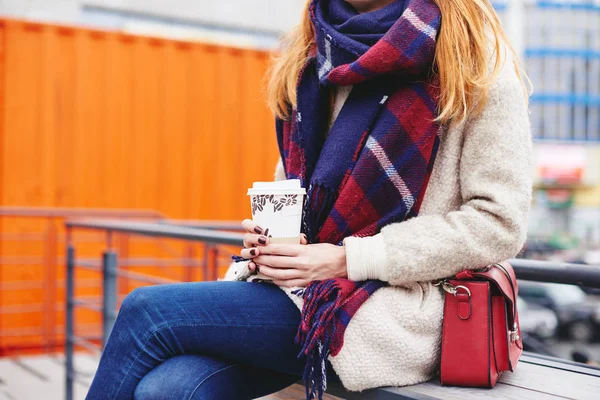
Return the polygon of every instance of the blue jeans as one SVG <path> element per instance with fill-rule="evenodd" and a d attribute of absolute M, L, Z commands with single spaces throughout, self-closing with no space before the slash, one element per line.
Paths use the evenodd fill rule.
<path fill-rule="evenodd" d="M 268 283 L 224 282 L 199 282 L 138 288 L 125 298 L 86 399 L 185 399 L 251 399 L 279 391 L 299 380 L 304 368 L 305 358 L 297 358 L 301 347 L 293 342 L 301 319 L 297 306 L 278 288 Z M 329 366 L 331 378 L 338 380 Z"/>

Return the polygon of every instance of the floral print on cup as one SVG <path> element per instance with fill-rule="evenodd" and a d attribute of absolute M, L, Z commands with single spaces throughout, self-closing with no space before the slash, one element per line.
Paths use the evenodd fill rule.
<path fill-rule="evenodd" d="M 254 215 L 258 209 L 258 211 L 263 211 L 267 203 L 270 203 L 273 207 L 273 211 L 276 212 L 281 211 L 284 207 L 296 205 L 298 200 L 298 195 L 290 194 L 291 195 L 286 195 L 276 200 L 274 195 L 256 195 L 252 197 L 252 214 Z"/>

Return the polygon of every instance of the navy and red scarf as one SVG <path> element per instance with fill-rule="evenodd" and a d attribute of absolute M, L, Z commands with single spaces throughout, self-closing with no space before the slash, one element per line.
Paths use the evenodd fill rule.
<path fill-rule="evenodd" d="M 440 11 L 432 0 L 413 0 L 397 1 L 379 10 L 359 14 L 344 0 L 312 0 L 310 13 L 316 35 L 316 45 L 298 80 L 296 108 L 292 110 L 290 120 L 277 120 L 277 135 L 279 148 L 287 179 L 299 179 L 307 190 L 302 229 L 311 243 L 324 242 L 340 245 L 346 236 L 373 236 L 384 226 L 417 216 L 425 193 L 438 148 L 440 124 L 436 122 L 439 85 L 433 66 L 437 34 L 441 21 Z M 302 322 L 296 339 L 307 359 L 304 377 L 307 388 L 307 398 L 321 397 L 326 387 L 325 365 L 329 355 L 335 356 L 342 348 L 344 331 L 352 317 L 371 294 L 386 283 L 377 280 L 354 282 L 347 279 L 330 279 L 312 282 L 302 293 L 305 302 L 302 312 Z M 354 85 L 329 134 L 325 135 L 330 114 L 329 89 L 336 85 Z"/>

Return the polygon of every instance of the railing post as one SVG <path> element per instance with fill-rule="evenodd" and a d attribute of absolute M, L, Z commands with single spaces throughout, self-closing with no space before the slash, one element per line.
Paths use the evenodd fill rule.
<path fill-rule="evenodd" d="M 105 347 L 116 318 L 117 298 L 117 287 L 116 283 L 117 275 L 117 253 L 110 249 L 103 254 L 103 306 L 102 310 L 103 324 L 103 344 Z"/>
<path fill-rule="evenodd" d="M 211 278 L 216 281 L 218 277 L 219 252 L 218 246 L 214 244 L 211 248 L 211 258 L 212 262 L 211 269 Z"/>
<path fill-rule="evenodd" d="M 121 262 L 121 268 L 125 268 L 129 265 L 127 263 L 129 256 L 129 235 L 125 233 L 120 233 L 118 237 L 118 254 L 120 258 Z M 117 279 L 117 293 L 125 293 L 125 294 L 129 292 L 129 280 L 126 276 L 122 276 L 121 279 Z"/>
<path fill-rule="evenodd" d="M 209 271 L 210 255 L 211 245 L 207 243 L 204 243 L 203 248 L 203 261 L 202 265 L 203 269 L 203 281 L 208 281 L 209 279 L 208 275 Z"/>
<path fill-rule="evenodd" d="M 193 242 L 188 242 L 185 248 L 184 254 L 185 260 L 184 265 L 185 263 L 184 280 L 187 282 L 192 282 L 194 274 L 194 264 L 195 254 Z"/>
<path fill-rule="evenodd" d="M 73 364 L 74 324 L 74 279 L 75 257 L 75 250 L 69 238 L 68 240 L 66 249 L 67 257 L 66 288 L 66 321 L 65 344 L 65 363 L 66 374 L 65 400 L 73 400 L 73 394 L 74 368 Z M 66 236 L 70 237 L 70 232 L 68 232 Z"/>

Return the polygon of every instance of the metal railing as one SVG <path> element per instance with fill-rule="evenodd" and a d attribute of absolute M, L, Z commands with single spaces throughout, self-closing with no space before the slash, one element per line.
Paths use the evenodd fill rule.
<path fill-rule="evenodd" d="M 112 246 L 113 236 L 118 233 L 176 239 L 187 241 L 200 242 L 204 244 L 204 257 L 200 265 L 204 272 L 202 277 L 215 279 L 219 260 L 218 253 L 218 246 L 226 245 L 242 247 L 243 234 L 238 232 L 225 232 L 220 229 L 239 230 L 239 223 L 215 221 L 165 221 L 157 223 L 146 223 L 114 221 L 80 220 L 66 222 L 68 235 L 71 239 L 74 230 L 92 230 L 105 232 L 107 248 L 102 257 L 102 268 L 97 270 L 102 273 L 103 289 L 101 306 L 96 305 L 95 309 L 102 313 L 103 329 L 101 340 L 105 343 L 114 324 L 118 305 L 118 299 L 116 286 L 117 278 L 127 275 L 127 271 L 119 269 L 117 253 Z M 596 266 L 517 259 L 512 259 L 511 262 L 519 279 L 547 282 L 581 285 L 600 289 L 600 266 Z M 91 347 L 97 345 L 78 337 L 74 334 L 74 307 L 90 307 L 89 302 L 81 301 L 74 297 L 74 274 L 76 268 L 85 267 L 77 264 L 74 245 L 70 241 L 67 246 L 67 273 L 68 281 L 67 299 L 66 352 L 66 399 L 71 400 L 73 396 L 73 385 L 76 373 L 73 364 L 73 355 L 75 346 Z M 138 279 L 153 283 L 167 283 L 152 277 L 137 276 Z"/>
<path fill-rule="evenodd" d="M 25 207 L 1 206 L 0 211 L 0 290 L 5 294 L 4 301 L 0 302 L 0 355 L 11 354 L 22 350 L 25 346 L 29 350 L 42 350 L 49 353 L 62 346 L 61 337 L 64 329 L 57 314 L 63 310 L 62 302 L 57 301 L 60 293 L 65 287 L 65 282 L 58 269 L 66 263 L 63 251 L 65 239 L 64 220 L 68 218 L 105 218 L 129 220 L 146 220 L 159 221 L 167 218 L 162 214 L 154 210 Z M 96 241 L 98 237 L 88 236 L 79 238 L 89 243 Z M 17 326 L 13 324 L 17 316 L 22 316 Z M 98 282 L 86 282 L 97 286 Z M 29 325 L 23 325 L 24 319 Z"/>
<path fill-rule="evenodd" d="M 117 285 L 119 278 L 126 278 L 145 283 L 160 284 L 178 282 L 151 275 L 133 272 L 120 267 L 131 265 L 131 259 L 124 259 L 125 265 L 120 261 L 114 245 L 115 236 L 120 234 L 135 235 L 165 239 L 177 239 L 189 242 L 198 242 L 203 243 L 202 259 L 198 262 L 192 257 L 183 258 L 179 260 L 182 266 L 190 270 L 198 266 L 202 273 L 202 280 L 213 280 L 217 278 L 220 261 L 224 262 L 229 259 L 220 257 L 219 246 L 226 245 L 242 247 L 243 234 L 238 232 L 226 232 L 222 230 L 240 230 L 240 223 L 220 221 L 188 221 L 166 220 L 155 223 L 99 220 L 82 220 L 66 221 L 67 236 L 66 263 L 67 268 L 66 315 L 65 338 L 66 396 L 69 400 L 73 398 L 73 385 L 75 380 L 74 357 L 75 347 L 79 346 L 93 351 L 99 349 L 98 342 L 105 344 L 115 321 L 119 299 Z M 79 261 L 76 257 L 76 251 L 73 239 L 73 229 L 99 231 L 106 235 L 106 249 L 102 255 L 101 266 Z M 102 279 L 102 296 L 101 303 L 75 298 L 75 272 L 77 268 L 100 272 Z M 75 323 L 74 319 L 76 306 L 100 312 L 102 316 L 102 332 L 100 337 L 82 337 L 75 334 Z"/>

